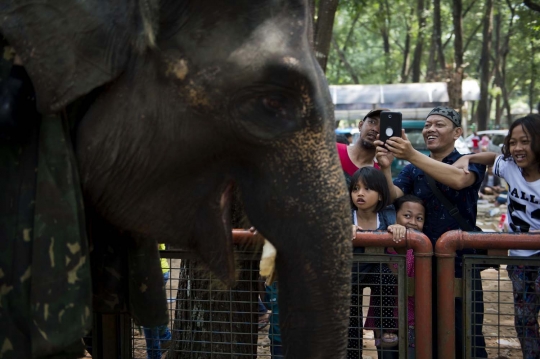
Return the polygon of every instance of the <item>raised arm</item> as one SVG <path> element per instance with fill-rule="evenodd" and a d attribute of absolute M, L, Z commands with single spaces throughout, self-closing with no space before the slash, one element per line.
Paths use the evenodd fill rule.
<path fill-rule="evenodd" d="M 404 195 L 403 191 L 398 187 L 393 184 L 391 173 L 391 164 L 393 160 L 394 156 L 387 149 L 382 146 L 383 142 L 377 140 L 373 143 L 377 146 L 376 149 L 376 157 L 379 165 L 387 181 L 389 189 L 390 195 L 390 202 L 392 203 L 395 199 L 400 197 Z"/>
<path fill-rule="evenodd" d="M 474 184 L 476 180 L 476 176 L 475 174 L 431 158 L 417 151 L 406 159 L 420 169 L 430 176 L 436 181 L 448 186 L 453 189 L 458 190 L 468 187 Z"/>
<path fill-rule="evenodd" d="M 465 155 L 459 158 L 452 166 L 462 170 L 466 173 L 469 173 L 468 167 L 470 163 L 476 163 L 491 166 L 495 163 L 494 162 L 498 155 L 497 153 L 489 152 L 480 152 L 482 153 L 471 154 Z"/>
<path fill-rule="evenodd" d="M 436 181 L 456 190 L 462 189 L 474 184 L 476 178 L 474 173 L 465 172 L 461 169 L 434 159 L 427 156 L 414 149 L 403 130 L 401 138 L 397 137 L 393 137 L 385 142 L 388 149 L 395 157 L 407 160 L 430 176 Z"/>
<path fill-rule="evenodd" d="M 491 166 L 494 164 L 495 160 L 499 155 L 499 154 L 492 152 L 483 152 L 479 153 L 471 154 L 463 156 L 468 158 L 469 162 Z"/>

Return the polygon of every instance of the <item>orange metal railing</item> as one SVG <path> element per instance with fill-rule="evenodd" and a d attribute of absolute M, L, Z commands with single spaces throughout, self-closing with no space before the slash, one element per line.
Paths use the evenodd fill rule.
<path fill-rule="evenodd" d="M 454 278 L 456 250 L 460 250 L 468 248 L 483 249 L 509 249 L 513 248 L 528 249 L 540 249 L 539 234 L 517 233 L 464 232 L 460 230 L 454 230 L 445 233 L 438 240 L 435 247 L 435 254 L 437 258 L 437 291 L 438 297 L 437 299 L 438 353 L 444 353 L 445 358 L 451 359 L 455 358 L 455 333 Z"/>

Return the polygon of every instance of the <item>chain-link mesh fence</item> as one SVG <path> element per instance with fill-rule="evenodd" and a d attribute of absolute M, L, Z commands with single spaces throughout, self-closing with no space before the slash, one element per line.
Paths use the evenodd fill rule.
<path fill-rule="evenodd" d="M 540 285 L 538 281 L 540 266 L 540 258 L 489 257 L 487 258 L 466 258 L 464 262 L 465 273 L 462 290 L 466 305 L 464 340 L 466 344 L 463 354 L 470 353 L 471 358 L 478 351 L 476 347 L 478 335 L 474 333 L 473 318 L 480 316 L 483 320 L 482 334 L 488 358 L 519 358 L 532 357 L 522 352 L 522 344 L 535 357 L 540 356 L 540 338 L 537 327 L 539 304 L 535 293 L 540 291 Z M 478 300 L 481 291 L 483 303 Z M 477 271 L 481 273 L 480 277 L 476 276 Z"/>

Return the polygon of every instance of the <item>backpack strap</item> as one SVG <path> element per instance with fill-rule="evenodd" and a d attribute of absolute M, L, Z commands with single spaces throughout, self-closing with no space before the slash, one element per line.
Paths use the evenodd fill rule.
<path fill-rule="evenodd" d="M 457 206 L 450 202 L 447 198 L 439 189 L 436 185 L 434 179 L 430 176 L 424 173 L 425 178 L 433 193 L 437 197 L 444 207 L 448 210 L 450 214 L 458 223 L 461 229 L 468 231 L 473 231 L 474 227 L 464 220 L 464 219 L 460 214 Z"/>

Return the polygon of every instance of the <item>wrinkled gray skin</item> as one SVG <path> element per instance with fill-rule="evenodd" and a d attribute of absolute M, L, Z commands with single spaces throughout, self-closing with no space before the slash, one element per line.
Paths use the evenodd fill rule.
<path fill-rule="evenodd" d="M 145 238 L 190 247 L 197 251 L 213 271 L 229 283 L 235 278 L 229 225 L 224 219 L 233 181 L 239 185 L 249 220 L 278 249 L 277 270 L 280 276 L 280 317 L 287 358 L 344 358 L 346 344 L 350 273 L 350 226 L 346 191 L 332 132 L 333 110 L 325 80 L 309 44 L 311 24 L 307 1 L 160 1 L 127 1 L 123 6 L 102 1 L 76 2 L 58 1 L 42 7 L 19 0 L 2 4 L 2 31 L 21 57 L 36 89 L 39 108 L 42 113 L 54 112 L 102 85 L 99 95 L 81 122 L 77 136 L 77 154 L 86 202 L 115 226 Z"/>

